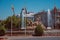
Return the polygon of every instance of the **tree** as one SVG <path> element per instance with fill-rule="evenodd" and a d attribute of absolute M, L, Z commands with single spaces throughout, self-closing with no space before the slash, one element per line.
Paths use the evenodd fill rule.
<path fill-rule="evenodd" d="M 4 36 L 5 34 L 6 28 L 5 30 L 4 24 L 3 26 L 0 22 L 0 36 Z"/>
<path fill-rule="evenodd" d="M 35 29 L 35 36 L 42 36 L 43 34 L 43 30 L 41 25 L 37 25 L 37 27 Z"/>
<path fill-rule="evenodd" d="M 20 24 L 21 22 L 20 18 L 15 16 L 14 14 L 13 16 L 9 16 L 6 20 L 5 22 L 5 26 L 7 29 L 11 29 L 11 20 L 12 22 L 12 27 L 13 29 L 17 29 L 21 28 Z"/>
<path fill-rule="evenodd" d="M 22 22 L 21 18 L 14 15 L 12 16 L 10 16 L 6 18 L 6 19 L 1 22 L 2 26 L 3 24 L 7 30 L 11 30 L 11 25 L 12 23 L 12 28 L 13 30 L 17 30 L 21 29 L 21 20 Z M 25 21 L 27 27 L 28 21 L 27 19 L 23 20 Z"/>

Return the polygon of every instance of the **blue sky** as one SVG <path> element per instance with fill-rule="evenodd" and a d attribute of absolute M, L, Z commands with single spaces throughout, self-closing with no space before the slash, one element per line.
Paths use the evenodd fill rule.
<path fill-rule="evenodd" d="M 32 12 L 36 13 L 40 11 L 45 10 L 47 11 L 49 9 L 53 9 L 54 7 L 54 3 L 56 6 L 56 7 L 60 9 L 60 4 L 59 6 L 60 2 L 59 4 L 60 0 L 0 0 L 0 19 L 4 19 L 8 17 L 9 16 L 13 15 L 13 13 L 11 9 L 11 5 L 14 5 L 15 14 L 19 14 L 20 13 L 22 8 L 25 6 L 28 12 Z"/>

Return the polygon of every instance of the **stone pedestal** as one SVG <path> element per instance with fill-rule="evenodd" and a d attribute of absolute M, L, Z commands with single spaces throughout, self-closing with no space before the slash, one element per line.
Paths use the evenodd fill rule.
<path fill-rule="evenodd" d="M 47 27 L 47 29 L 53 29 L 51 27 Z"/>

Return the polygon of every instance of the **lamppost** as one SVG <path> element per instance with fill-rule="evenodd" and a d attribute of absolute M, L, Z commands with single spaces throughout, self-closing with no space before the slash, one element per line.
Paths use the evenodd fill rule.
<path fill-rule="evenodd" d="M 12 26 L 13 21 L 12 20 L 12 15 L 11 18 L 11 37 L 12 35 L 12 30 L 13 24 Z M 11 8 L 12 9 L 13 15 L 15 15 L 14 8 L 13 4 Z"/>
<path fill-rule="evenodd" d="M 27 18 L 26 20 L 27 15 L 27 11 L 25 7 L 24 9 L 24 13 L 25 17 L 24 15 L 25 19 L 25 37 L 26 35 L 26 24 Z"/>
<path fill-rule="evenodd" d="M 26 18 L 27 14 L 26 16 L 27 12 L 26 7 L 26 2 L 25 0 L 24 7 L 24 13 L 25 17 L 24 15 L 25 21 L 25 37 L 26 35 Z"/>
<path fill-rule="evenodd" d="M 12 16 L 11 18 L 11 37 L 12 35 Z"/>

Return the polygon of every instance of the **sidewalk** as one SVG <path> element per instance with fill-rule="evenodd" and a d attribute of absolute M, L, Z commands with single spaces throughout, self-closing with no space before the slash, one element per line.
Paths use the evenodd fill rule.
<path fill-rule="evenodd" d="M 52 38 L 57 37 L 58 38 L 59 37 L 60 39 L 60 36 L 2 36 L 1 35 L 0 40 L 4 40 L 15 39 L 23 39 L 34 38 L 49 38 L 54 37 Z"/>

